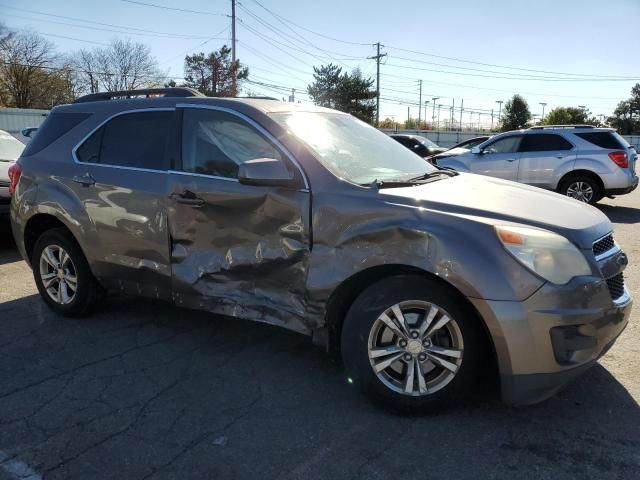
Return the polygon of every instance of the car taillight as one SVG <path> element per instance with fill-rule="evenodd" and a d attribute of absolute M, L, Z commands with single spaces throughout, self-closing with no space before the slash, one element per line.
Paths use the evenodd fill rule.
<path fill-rule="evenodd" d="M 608 155 L 612 161 L 616 163 L 619 167 L 623 168 L 627 168 L 628 166 L 628 156 L 626 152 L 622 151 L 613 151 L 615 152 L 610 152 Z"/>
<path fill-rule="evenodd" d="M 10 195 L 13 195 L 14 193 L 22 172 L 19 164 L 15 163 L 8 169 L 9 180 L 10 180 L 8 191 Z"/>

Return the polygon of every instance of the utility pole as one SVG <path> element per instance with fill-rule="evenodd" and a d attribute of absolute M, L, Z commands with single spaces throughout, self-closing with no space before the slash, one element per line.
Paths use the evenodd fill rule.
<path fill-rule="evenodd" d="M 231 0 L 232 10 L 232 16 L 231 14 L 232 22 L 232 65 L 235 65 L 236 59 L 236 12 L 235 14 L 236 8 L 236 0 Z M 232 78 L 234 94 L 236 94 L 237 84 L 237 69 L 234 69 L 233 80 Z"/>
<path fill-rule="evenodd" d="M 442 104 L 438 104 L 438 123 L 437 121 L 438 128 L 438 132 L 440 129 L 440 113 Z"/>
<path fill-rule="evenodd" d="M 542 106 L 542 112 L 541 121 L 544 121 L 545 105 L 546 107 L 547 103 L 543 102 L 538 103 Z"/>
<path fill-rule="evenodd" d="M 432 100 L 433 103 L 432 108 L 432 129 L 435 122 L 435 114 L 436 100 L 437 100 L 441 97 L 433 97 Z"/>
<path fill-rule="evenodd" d="M 464 109 L 463 110 L 464 100 L 463 98 L 461 101 L 460 113 L 460 117 L 459 126 L 460 131 L 462 131 L 462 117 Z"/>
<path fill-rule="evenodd" d="M 494 109 L 492 109 L 491 112 L 491 131 L 493 131 L 494 119 Z"/>
<path fill-rule="evenodd" d="M 482 131 L 481 122 L 481 114 L 482 113 L 478 112 L 478 130 L 481 131 Z"/>
<path fill-rule="evenodd" d="M 410 124 L 410 106 L 408 106 L 407 109 L 407 128 L 409 128 Z"/>
<path fill-rule="evenodd" d="M 455 107 L 455 98 L 452 98 L 452 105 L 450 115 L 450 124 L 449 129 L 452 130 L 453 130 L 454 115 Z"/>
<path fill-rule="evenodd" d="M 294 103 L 295 103 L 295 88 L 292 88 L 292 92 L 290 97 L 289 102 Z"/>
<path fill-rule="evenodd" d="M 421 110 L 420 106 L 422 103 L 422 80 L 419 80 L 419 100 L 418 107 L 419 105 L 418 112 L 418 128 L 420 128 L 421 120 Z"/>
<path fill-rule="evenodd" d="M 428 105 L 430 102 L 429 100 L 425 100 L 424 104 L 425 110 L 424 119 L 425 117 L 425 124 L 426 122 L 428 117 L 427 116 L 427 111 Z"/>
<path fill-rule="evenodd" d="M 376 79 L 376 128 L 379 124 L 380 100 L 380 61 L 382 57 L 386 56 L 386 54 L 381 54 L 380 51 L 381 44 L 378 42 L 376 43 L 377 51 L 377 55 L 370 57 L 366 57 L 369 59 L 375 59 L 377 64 Z"/>

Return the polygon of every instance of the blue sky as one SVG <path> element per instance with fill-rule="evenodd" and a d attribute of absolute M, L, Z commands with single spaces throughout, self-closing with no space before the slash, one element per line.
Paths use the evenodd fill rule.
<path fill-rule="evenodd" d="M 640 21 L 640 0 L 525 1 L 513 0 L 436 2 L 432 1 L 412 2 L 326 0 L 319 2 L 280 0 L 241 0 L 237 10 L 238 59 L 249 66 L 252 80 L 271 86 L 245 85 L 252 93 L 283 97 L 285 89 L 296 88 L 298 100 L 308 99 L 302 92 L 311 79 L 312 66 L 333 61 L 346 69 L 359 67 L 366 76 L 375 76 L 375 62 L 366 58 L 376 53 L 373 43 L 380 41 L 387 56 L 381 68 L 381 117 L 393 115 L 398 121 L 406 118 L 408 105 L 417 118 L 418 80 L 423 80 L 423 102 L 437 96 L 443 120 L 450 105 L 464 100 L 463 122 L 490 121 L 488 111 L 499 106 L 494 101 L 507 99 L 514 93 L 521 93 L 529 102 L 532 113 L 541 114 L 540 102 L 547 102 L 546 112 L 555 106 L 585 106 L 595 114 L 610 114 L 618 101 L 627 97 L 636 80 L 610 81 L 584 81 L 590 75 L 640 78 L 637 31 L 633 29 Z M 0 0 L 0 19 L 13 29 L 30 28 L 48 36 L 61 53 L 108 43 L 113 37 L 126 36 L 148 45 L 164 70 L 174 77 L 183 76 L 183 55 L 199 50 L 209 51 L 229 42 L 231 0 L 139 0 L 146 3 L 209 13 L 180 12 L 117 0 L 90 1 L 80 0 Z M 531 76 L 573 79 L 569 81 L 539 80 Z M 86 21 L 107 23 L 120 28 L 90 23 Z M 334 40 L 312 33 L 298 26 L 317 32 Z M 280 16 L 274 16 L 262 6 Z M 431 104 L 427 116 L 432 116 Z"/>

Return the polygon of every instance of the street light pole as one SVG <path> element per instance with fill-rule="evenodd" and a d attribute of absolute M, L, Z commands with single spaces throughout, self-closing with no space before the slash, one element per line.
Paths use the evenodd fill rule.
<path fill-rule="evenodd" d="M 498 100 L 495 102 L 499 104 L 498 121 L 498 123 L 500 123 L 501 117 L 501 109 L 503 102 L 502 100 Z"/>
<path fill-rule="evenodd" d="M 544 118 L 545 108 L 547 104 L 548 103 L 542 102 L 538 103 L 542 106 L 542 112 L 541 121 L 544 121 Z"/>

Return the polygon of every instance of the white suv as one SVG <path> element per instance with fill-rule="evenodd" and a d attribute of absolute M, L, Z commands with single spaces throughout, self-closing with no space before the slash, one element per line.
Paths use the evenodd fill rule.
<path fill-rule="evenodd" d="M 18 140 L 10 134 L 0 129 L 0 214 L 6 214 L 9 212 L 10 198 L 8 189 L 9 183 L 8 169 L 18 158 L 24 149 L 24 145 Z"/>
<path fill-rule="evenodd" d="M 436 159 L 438 166 L 511 180 L 555 191 L 593 205 L 603 197 L 630 193 L 638 186 L 638 177 L 635 170 L 637 155 L 634 147 L 612 129 L 581 125 L 569 126 L 546 126 L 508 132 L 494 136 L 470 151 L 456 156 Z"/>

